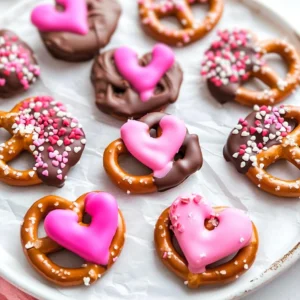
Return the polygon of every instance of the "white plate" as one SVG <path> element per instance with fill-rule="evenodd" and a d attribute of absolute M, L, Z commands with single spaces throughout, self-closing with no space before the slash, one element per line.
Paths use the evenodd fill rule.
<path fill-rule="evenodd" d="M 40 94 L 49 94 L 66 103 L 71 111 L 79 118 L 85 129 L 88 139 L 88 144 L 81 163 L 73 169 L 64 188 L 58 189 L 42 186 L 27 188 L 13 188 L 0 184 L 0 275 L 30 294 L 40 299 L 54 300 L 75 299 L 174 299 L 222 300 L 237 299 L 256 289 L 271 280 L 289 267 L 300 257 L 299 236 L 299 201 L 295 199 L 279 199 L 261 192 L 249 183 L 245 177 L 239 175 L 230 164 L 226 163 L 222 156 L 222 148 L 231 129 L 236 124 L 238 117 L 247 115 L 250 109 L 236 104 L 219 105 L 210 97 L 204 84 L 200 82 L 199 69 L 204 50 L 215 36 L 215 32 L 189 47 L 175 50 L 178 59 L 184 70 L 185 78 L 179 100 L 167 110 L 185 120 L 191 132 L 199 134 L 205 162 L 201 171 L 189 178 L 184 184 L 168 192 L 146 196 L 128 196 L 117 190 L 104 174 L 101 161 L 104 148 L 110 142 L 119 137 L 119 128 L 121 123 L 103 114 L 95 109 L 92 88 L 89 82 L 90 63 L 72 64 L 57 61 L 50 57 L 43 46 L 35 29 L 28 21 L 31 9 L 36 5 L 36 0 L 22 1 L 0 19 L 0 27 L 6 27 L 14 30 L 33 46 L 37 53 L 42 67 L 43 80 L 24 96 Z M 46 195 L 53 193 L 72 200 L 84 193 L 96 189 L 112 192 L 116 197 L 126 219 L 128 231 L 125 247 L 117 263 L 97 284 L 88 288 L 83 287 L 67 289 L 62 289 L 49 284 L 33 271 L 23 255 L 19 240 L 19 229 L 22 218 L 33 202 Z M 254 266 L 239 280 L 227 286 L 214 288 L 201 288 L 195 291 L 188 290 L 181 281 L 164 267 L 156 256 L 153 243 L 153 227 L 159 214 L 179 195 L 188 192 L 200 193 L 215 205 L 228 205 L 246 209 L 258 227 L 261 239 L 260 249 Z M 299 48 L 300 43 L 292 27 L 262 4 L 251 0 L 227 0 L 224 17 L 217 28 L 231 28 L 237 26 L 252 29 L 260 38 L 275 37 L 286 38 Z M 123 14 L 117 31 L 107 49 L 125 44 L 134 46 L 139 53 L 148 52 L 155 42 L 147 37 L 140 29 L 135 0 L 122 0 Z M 2 109 L 7 110 L 20 100 L 20 96 L 0 103 Z M 285 103 L 296 103 L 297 94 L 288 99 Z"/>

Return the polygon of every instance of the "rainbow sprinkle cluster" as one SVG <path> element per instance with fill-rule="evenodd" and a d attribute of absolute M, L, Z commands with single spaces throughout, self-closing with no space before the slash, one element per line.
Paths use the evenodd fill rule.
<path fill-rule="evenodd" d="M 259 71 L 263 63 L 259 49 L 255 49 L 251 46 L 252 36 L 245 30 L 239 30 L 237 29 L 232 31 L 226 30 L 218 32 L 218 39 L 211 44 L 210 48 L 206 51 L 204 60 L 202 64 L 201 75 L 208 79 L 217 86 L 227 85 L 231 83 L 236 83 L 248 80 L 251 71 L 255 72 Z"/>
<path fill-rule="evenodd" d="M 0 87 L 5 86 L 7 82 L 5 77 L 9 77 L 12 73 L 15 73 L 19 81 L 25 90 L 29 89 L 30 85 L 35 82 L 37 78 L 40 74 L 40 69 L 38 65 L 32 63 L 32 57 L 29 49 L 25 48 L 22 43 L 17 36 L 13 36 L 6 34 L 2 35 L 4 36 L 0 36 Z"/>

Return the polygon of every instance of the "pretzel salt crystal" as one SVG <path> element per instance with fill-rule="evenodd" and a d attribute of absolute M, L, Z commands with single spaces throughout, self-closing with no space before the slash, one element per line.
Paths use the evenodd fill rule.
<path fill-rule="evenodd" d="M 89 193 L 81 196 L 74 202 L 72 202 L 57 196 L 47 196 L 34 203 L 27 213 L 24 218 L 24 222 L 21 229 L 21 239 L 24 252 L 28 260 L 35 269 L 37 271 L 48 280 L 58 285 L 63 286 L 90 285 L 96 281 L 114 264 L 121 252 L 125 241 L 125 222 L 123 217 L 121 211 L 118 211 L 118 225 L 117 230 L 114 235 L 109 250 L 109 257 L 108 264 L 104 266 L 95 263 L 87 262 L 79 268 L 68 268 L 60 266 L 52 261 L 49 255 L 63 250 L 61 246 L 48 237 L 39 238 L 38 233 L 38 228 L 43 219 L 48 216 L 50 212 L 57 210 L 69 210 L 75 212 L 78 217 L 78 223 L 82 226 L 89 226 L 83 223 L 83 219 L 85 210 L 86 200 Z M 65 222 L 62 218 L 61 222 Z"/>
<path fill-rule="evenodd" d="M 202 211 L 198 217 L 197 205 L 201 210 L 201 205 L 207 206 L 207 204 L 203 204 L 201 198 L 197 195 L 190 196 L 178 198 L 171 207 L 167 208 L 160 216 L 156 224 L 154 234 L 156 249 L 160 258 L 164 265 L 182 279 L 189 288 L 198 288 L 199 286 L 223 284 L 236 280 L 251 267 L 254 262 L 258 248 L 258 234 L 255 225 L 251 221 L 247 221 L 245 216 L 239 210 L 233 210 L 235 216 L 238 216 L 242 220 L 247 222 L 248 234 L 250 229 L 250 238 L 247 242 L 244 237 L 237 234 L 238 241 L 232 240 L 233 248 L 239 247 L 238 252 L 228 261 L 217 266 L 213 267 L 208 266 L 201 272 L 193 272 L 183 252 L 183 248 L 188 249 L 188 243 L 192 241 L 187 238 L 184 245 L 179 245 L 182 249 L 178 249 L 177 243 L 170 227 L 178 231 L 178 236 L 184 239 L 184 236 L 189 229 L 197 233 L 197 238 L 194 236 L 197 241 L 201 235 L 202 230 L 214 230 L 214 228 L 223 224 L 222 213 L 230 208 L 224 207 L 213 207 L 213 215 L 220 218 L 220 224 L 212 222 L 209 226 L 204 224 L 204 219 L 201 229 L 194 226 L 199 218 L 201 219 Z M 209 259 L 210 253 L 206 253 L 204 249 L 211 249 L 212 252 L 216 247 L 220 253 L 227 244 L 226 240 L 235 232 L 231 232 L 223 236 L 225 245 L 219 240 L 210 241 L 207 248 L 207 242 L 211 238 L 207 235 L 197 244 L 193 242 L 192 252 L 199 256 L 195 264 L 201 264 L 201 260 Z M 176 212 L 181 205 L 185 209 L 193 205 L 196 207 L 187 211 L 181 211 L 177 216 Z M 237 220 L 227 218 L 225 222 L 231 222 L 235 223 Z M 242 223 L 235 227 L 238 231 L 239 226 L 244 227 Z M 187 216 L 188 222 L 183 225 L 184 220 Z M 217 245 L 213 244 L 217 241 Z M 195 249 L 197 245 L 200 247 Z"/>
<path fill-rule="evenodd" d="M 219 21 L 222 15 L 224 5 L 223 0 L 162 0 L 158 2 L 154 0 L 139 0 L 139 9 L 142 26 L 147 33 L 155 39 L 167 44 L 175 46 L 185 46 L 202 38 L 212 30 Z M 194 18 L 191 7 L 195 3 L 209 3 L 209 11 L 203 21 L 199 22 Z M 161 19 L 170 16 L 175 16 L 183 27 L 184 28 L 179 30 L 171 29 L 163 25 L 160 20 Z"/>
<path fill-rule="evenodd" d="M 206 52 L 201 71 L 202 75 L 206 78 L 209 90 L 216 100 L 222 103 L 231 101 L 235 101 L 247 106 L 260 105 L 273 105 L 284 100 L 288 96 L 298 87 L 300 76 L 300 58 L 295 48 L 287 42 L 275 39 L 262 41 L 256 41 L 255 37 L 247 30 L 236 29 L 232 31 L 226 30 L 218 32 L 218 39 L 214 41 Z M 281 79 L 263 60 L 263 56 L 272 53 L 278 54 L 284 61 L 288 68 L 288 72 L 285 78 Z M 251 78 L 257 78 L 269 87 L 261 91 L 254 91 L 241 85 Z"/>

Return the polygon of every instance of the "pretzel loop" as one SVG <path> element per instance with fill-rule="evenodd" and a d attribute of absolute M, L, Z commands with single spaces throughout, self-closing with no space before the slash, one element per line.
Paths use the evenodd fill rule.
<path fill-rule="evenodd" d="M 12 127 L 15 122 L 15 118 L 18 116 L 17 112 L 19 111 L 20 103 L 12 111 L 7 113 L 0 111 L 0 128 L 2 128 L 9 132 L 12 136 L 9 140 L 4 143 L 0 144 L 0 180 L 10 185 L 24 186 L 28 186 L 37 184 L 41 182 L 36 173 L 33 169 L 27 170 L 17 170 L 9 166 L 7 163 L 11 161 L 17 157 L 21 153 L 24 151 L 32 152 L 29 150 L 29 146 L 32 142 L 31 136 L 27 135 L 23 135 L 19 132 L 14 135 Z"/>
<path fill-rule="evenodd" d="M 169 226 L 170 226 L 169 213 L 170 208 L 167 208 L 160 216 L 156 224 L 154 235 L 156 248 L 164 264 L 173 272 L 182 279 L 183 279 L 190 288 L 195 288 L 206 285 L 224 284 L 235 280 L 249 269 L 254 262 L 258 248 L 259 241 L 257 229 L 252 222 L 253 230 L 253 235 L 250 244 L 242 249 L 231 259 L 227 262 L 216 267 L 208 268 L 204 273 L 196 274 L 189 272 L 186 259 L 177 252 L 172 242 Z M 216 213 L 220 212 L 227 207 L 215 207 L 214 209 Z"/>
<path fill-rule="evenodd" d="M 112 265 L 120 253 L 124 244 L 125 238 L 125 223 L 120 210 L 119 215 L 118 227 L 110 247 L 110 258 L 107 266 L 102 266 L 90 263 L 83 264 L 81 268 L 65 268 L 54 263 L 48 255 L 64 249 L 48 237 L 38 238 L 38 228 L 40 223 L 50 211 L 57 209 L 65 209 L 72 210 L 78 214 L 78 222 L 83 226 L 86 224 L 82 224 L 86 193 L 74 202 L 69 201 L 57 196 L 48 196 L 41 199 L 34 204 L 28 211 L 24 218 L 24 222 L 21 229 L 21 239 L 25 254 L 36 270 L 47 279 L 61 286 L 72 286 L 84 284 L 84 278 L 90 278 L 87 285 L 90 285 L 100 278 Z"/>
<path fill-rule="evenodd" d="M 248 178 L 262 189 L 277 196 L 286 197 L 299 197 L 300 193 L 300 177 L 296 180 L 284 180 L 276 177 L 267 172 L 266 169 L 272 164 L 280 160 L 284 159 L 290 162 L 300 170 L 300 151 L 299 147 L 300 141 L 300 126 L 298 124 L 296 128 L 283 139 L 281 144 L 273 146 L 262 152 L 257 155 L 257 166 L 250 167 L 246 174 Z M 285 106 L 286 113 L 285 116 L 286 119 L 293 119 L 300 125 L 300 115 L 299 110 L 296 106 Z"/>
<path fill-rule="evenodd" d="M 198 40 L 205 36 L 208 33 L 215 27 L 222 15 L 224 5 L 223 0 L 209 0 L 205 1 L 192 0 L 194 1 L 186 0 L 182 0 L 181 2 L 177 3 L 168 0 L 162 3 L 157 3 L 153 0 L 140 0 L 139 3 L 140 15 L 144 29 L 154 38 L 170 45 L 177 46 L 181 46 L 189 44 Z M 209 11 L 202 22 L 196 22 L 192 13 L 191 6 L 195 3 L 204 3 L 208 1 L 209 7 Z M 173 30 L 163 25 L 159 20 L 168 16 L 172 16 L 176 18 L 184 29 L 177 30 Z"/>
<path fill-rule="evenodd" d="M 242 86 L 238 88 L 237 92 L 236 101 L 242 104 L 252 106 L 256 104 L 263 105 L 273 105 L 283 100 L 298 86 L 300 77 L 300 69 L 299 71 L 300 61 L 296 50 L 294 47 L 283 41 L 277 40 L 267 40 L 259 43 L 257 49 L 257 53 L 262 56 L 269 53 L 275 53 L 281 56 L 289 68 L 285 79 L 281 79 L 269 66 L 263 66 L 257 71 L 251 70 L 250 77 L 259 79 L 268 86 L 269 86 L 270 90 L 260 91 L 252 91 Z"/>
<path fill-rule="evenodd" d="M 154 183 L 154 179 L 153 174 L 142 176 L 135 176 L 124 171 L 119 164 L 119 157 L 122 155 L 129 154 L 129 153 L 122 139 L 118 139 L 110 144 L 106 149 L 104 153 L 103 160 L 104 167 L 107 173 L 112 180 L 117 183 L 120 188 L 125 191 L 130 191 L 130 193 L 150 193 L 158 191 Z"/>

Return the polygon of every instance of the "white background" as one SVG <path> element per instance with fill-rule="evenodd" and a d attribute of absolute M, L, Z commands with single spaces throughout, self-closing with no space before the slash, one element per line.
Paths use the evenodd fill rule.
<path fill-rule="evenodd" d="M 300 262 L 283 275 L 271 283 L 252 295 L 245 298 L 247 300 L 259 300 L 257 299 L 269 300 L 274 299 L 279 300 L 298 299 L 300 298 L 299 285 Z M 266 3 L 270 3 L 274 10 L 278 12 L 282 15 L 297 28 L 300 33 L 300 20 L 299 16 L 300 8 L 300 0 L 261 0 Z M 23 0 L 0 0 L 0 15 L 5 14 L 6 8 L 7 8 Z"/>

